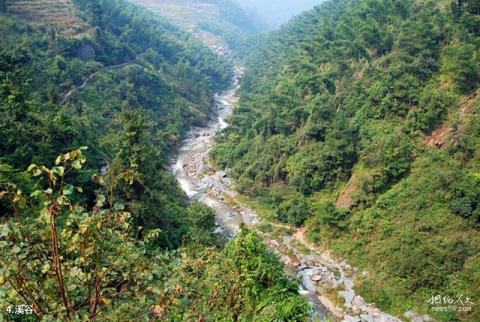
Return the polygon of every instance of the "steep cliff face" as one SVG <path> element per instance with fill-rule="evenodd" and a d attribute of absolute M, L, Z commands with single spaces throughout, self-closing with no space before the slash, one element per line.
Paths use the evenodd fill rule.
<path fill-rule="evenodd" d="M 306 225 L 310 238 L 329 247 L 373 274 L 360 283 L 364 295 L 382 308 L 401 315 L 410 307 L 432 313 L 427 296 L 439 293 L 452 297 L 462 294 L 479 295 L 473 284 L 478 284 L 480 211 L 478 126 L 479 100 L 479 7 L 478 1 L 427 1 L 343 0 L 330 1 L 298 17 L 278 31 L 251 41 L 251 51 L 242 85 L 240 101 L 227 129 L 220 136 L 212 155 L 219 166 L 232 169 L 241 190 L 278 220 L 299 226 Z M 474 321 L 479 312 L 433 314 L 446 321 L 456 318 Z"/>

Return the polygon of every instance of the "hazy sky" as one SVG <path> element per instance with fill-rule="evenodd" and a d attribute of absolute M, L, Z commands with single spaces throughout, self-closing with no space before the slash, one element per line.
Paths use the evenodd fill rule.
<path fill-rule="evenodd" d="M 269 27 L 277 27 L 291 18 L 305 10 L 311 9 L 316 5 L 321 3 L 324 0 L 238 0 L 236 1 L 248 8 L 256 9 L 259 14 L 264 18 Z"/>

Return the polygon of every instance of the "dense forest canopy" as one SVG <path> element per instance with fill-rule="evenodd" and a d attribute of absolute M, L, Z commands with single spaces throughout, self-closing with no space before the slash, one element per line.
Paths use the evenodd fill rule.
<path fill-rule="evenodd" d="M 480 148 L 478 137 L 480 63 L 480 1 L 446 1 L 340 0 L 327 2 L 296 18 L 278 31 L 252 39 L 242 84 L 240 101 L 227 129 L 220 135 L 212 156 L 219 167 L 228 168 L 237 179 L 239 191 L 253 198 L 258 206 L 267 210 L 275 220 L 306 227 L 310 238 L 372 272 L 372 278 L 360 282 L 360 293 L 387 311 L 400 315 L 409 309 L 428 312 L 427 296 L 432 293 L 465 294 L 479 299 L 480 241 Z M 478 312 L 435 314 L 439 319 L 472 321 L 479 319 Z"/>
<path fill-rule="evenodd" d="M 166 238 L 163 244 L 179 244 L 181 236 L 175 214 L 182 205 L 165 196 L 178 195 L 174 182 L 165 170 L 168 154 L 192 124 L 205 122 L 210 111 L 213 93 L 227 84 L 231 74 L 231 66 L 199 43 L 169 24 L 159 21 L 148 13 L 123 1 L 77 1 L 79 13 L 93 27 L 90 36 L 79 38 L 66 38 L 47 27 L 38 30 L 8 16 L 2 16 L 2 33 L 9 36 L 2 39 L 2 118 L 1 137 L 2 163 L 15 169 L 26 169 L 31 163 L 50 164 L 59 152 L 72 150 L 80 146 L 89 146 L 87 168 L 97 172 L 103 167 L 119 163 L 120 170 L 134 163 L 143 174 L 141 190 L 135 189 L 137 196 L 129 207 L 137 212 L 136 220 L 143 226 L 156 226 L 159 219 L 176 228 L 163 231 L 177 240 Z M 165 206 L 157 216 L 145 215 L 146 210 L 161 199 Z M 75 178 L 81 182 L 88 180 L 89 173 Z M 159 173 L 159 180 L 152 180 L 151 172 Z"/>
<path fill-rule="evenodd" d="M 107 320 L 124 321 L 161 319 L 170 321 L 237 320 L 306 320 L 310 309 L 307 303 L 297 292 L 297 282 L 284 277 L 282 263 L 266 247 L 256 234 L 247 230 L 223 248 L 214 232 L 216 219 L 212 210 L 198 203 L 189 203 L 168 169 L 171 155 L 191 126 L 206 124 L 211 113 L 214 93 L 229 86 L 232 73 L 232 64 L 214 53 L 190 35 L 141 8 L 122 0 L 31 1 L 0 1 L 0 196 L 0 318 L 7 314 L 7 305 L 30 304 L 34 311 L 33 320 Z"/>

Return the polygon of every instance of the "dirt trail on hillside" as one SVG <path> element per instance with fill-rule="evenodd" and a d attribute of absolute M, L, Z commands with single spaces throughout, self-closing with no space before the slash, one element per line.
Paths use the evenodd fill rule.
<path fill-rule="evenodd" d="M 144 51 L 136 56 L 135 58 L 129 61 L 120 64 L 109 66 L 107 66 L 88 75 L 83 78 L 81 84 L 73 87 L 65 93 L 60 95 L 61 99 L 59 101 L 59 105 L 64 105 L 69 99 L 73 93 L 85 87 L 91 79 L 92 79 L 100 73 L 109 70 L 113 70 L 122 68 L 128 65 L 136 63 L 139 59 L 145 55 L 146 51 Z"/>

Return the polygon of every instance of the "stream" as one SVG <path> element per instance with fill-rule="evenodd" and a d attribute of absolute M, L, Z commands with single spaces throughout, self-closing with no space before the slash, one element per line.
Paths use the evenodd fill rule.
<path fill-rule="evenodd" d="M 260 234 L 268 246 L 279 255 L 285 266 L 286 273 L 292 277 L 298 277 L 301 283 L 299 293 L 306 296 L 314 309 L 311 316 L 311 321 L 325 321 L 329 319 L 353 322 L 400 322 L 398 318 L 383 312 L 368 303 L 354 291 L 354 275 L 359 274 L 368 274 L 354 269 L 344 262 L 336 262 L 329 254 L 318 250 L 306 240 L 304 230 L 272 223 L 277 228 L 283 228 L 284 233 L 278 235 L 262 232 L 256 227 L 262 221 L 259 216 L 243 205 L 233 202 L 238 195 L 234 189 L 233 180 L 228 177 L 228 171 L 214 171 L 209 165 L 209 153 L 214 143 L 215 136 L 219 131 L 227 126 L 226 121 L 231 114 L 238 99 L 236 92 L 239 88 L 239 80 L 243 72 L 242 68 L 237 66 L 231 88 L 216 95 L 214 104 L 216 113 L 207 126 L 192 129 L 184 141 L 172 166 L 171 170 L 182 188 L 191 200 L 196 200 L 209 206 L 216 211 L 217 232 L 228 238 L 234 237 L 240 230 L 240 225 L 244 223 Z M 419 321 L 428 321 L 426 318 Z"/>

